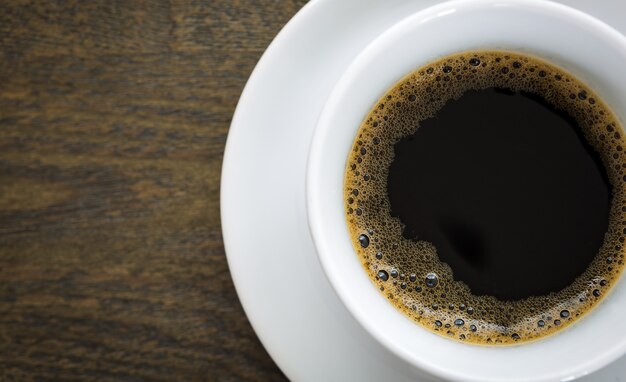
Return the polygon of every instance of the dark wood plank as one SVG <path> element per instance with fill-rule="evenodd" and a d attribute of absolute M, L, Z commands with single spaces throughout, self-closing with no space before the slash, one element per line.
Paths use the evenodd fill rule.
<path fill-rule="evenodd" d="M 0 1 L 0 381 L 62 380 L 167 381 L 284 380 L 283 376 L 257 340 L 236 297 L 225 259 L 219 216 L 219 181 L 224 144 L 235 105 L 254 64 L 279 29 L 304 4 L 303 0 L 271 1 L 175 0 L 167 1 Z"/>

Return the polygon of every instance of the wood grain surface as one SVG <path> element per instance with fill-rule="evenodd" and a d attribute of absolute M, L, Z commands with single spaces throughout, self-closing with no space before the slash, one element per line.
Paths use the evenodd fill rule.
<path fill-rule="evenodd" d="M 237 299 L 225 258 L 219 216 L 219 187 L 222 156 L 231 118 L 242 88 L 260 55 L 278 31 L 304 5 L 304 0 L 269 1 L 182 0 L 144 1 L 122 0 L 76 1 L 30 1 L 0 0 L 0 381 L 94 380 L 113 381 L 196 381 L 285 380 L 259 343 Z"/>

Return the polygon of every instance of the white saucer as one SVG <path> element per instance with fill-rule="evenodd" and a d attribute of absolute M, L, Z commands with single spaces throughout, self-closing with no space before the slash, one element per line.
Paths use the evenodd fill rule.
<path fill-rule="evenodd" d="M 303 8 L 277 36 L 256 67 L 241 97 L 230 129 L 223 166 L 221 194 L 221 209 L 224 240 L 231 273 L 239 296 L 247 315 L 262 343 L 285 374 L 293 381 L 432 381 L 409 365 L 396 358 L 369 336 L 344 308 L 325 277 L 317 258 L 307 224 L 304 181 L 308 148 L 319 112 L 332 88 L 348 64 L 374 37 L 404 17 L 439 1 L 431 0 L 314 0 Z M 565 0 L 561 2 L 590 13 L 626 34 L 626 3 L 615 0 Z M 586 382 L 626 382 L 626 356 L 602 370 L 579 380 Z"/>

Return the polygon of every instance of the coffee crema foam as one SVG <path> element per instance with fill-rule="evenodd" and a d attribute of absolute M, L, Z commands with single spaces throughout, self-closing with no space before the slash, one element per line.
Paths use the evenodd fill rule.
<path fill-rule="evenodd" d="M 505 51 L 470 51 L 446 57 L 420 68 L 403 78 L 377 102 L 361 125 L 348 158 L 344 186 L 345 206 L 349 231 L 356 251 L 370 278 L 393 305 L 416 323 L 439 334 L 472 344 L 505 345 L 530 341 L 545 337 L 570 325 L 598 304 L 618 280 L 624 268 L 624 242 L 626 235 L 626 159 L 623 149 L 626 143 L 616 117 L 595 92 L 564 70 L 538 58 Z M 465 91 L 486 89 L 495 87 L 537 94 L 559 110 L 564 110 L 577 121 L 586 140 L 599 154 L 612 187 L 608 229 L 596 256 L 587 269 L 572 284 L 558 292 L 511 301 L 502 301 L 487 295 L 474 295 L 466 284 L 454 279 L 452 269 L 438 259 L 437 250 L 430 242 L 410 240 L 403 237 L 403 225 L 397 217 L 392 216 L 386 181 L 394 156 L 394 144 L 417 130 L 420 122 L 433 117 L 448 101 L 458 99 Z"/>

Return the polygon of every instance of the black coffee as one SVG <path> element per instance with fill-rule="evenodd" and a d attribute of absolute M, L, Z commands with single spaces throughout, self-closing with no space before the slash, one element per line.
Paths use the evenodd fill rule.
<path fill-rule="evenodd" d="M 424 240 L 435 245 L 440 260 L 451 266 L 455 279 L 465 282 L 474 294 L 491 295 L 502 300 L 513 300 L 556 292 L 570 285 L 591 263 L 602 243 L 608 224 L 610 201 L 610 184 L 599 156 L 584 138 L 576 121 L 541 98 L 531 94 L 491 88 L 468 91 L 457 100 L 449 101 L 433 118 L 423 121 L 416 132 L 397 143 L 394 148 L 395 157 L 389 170 L 387 189 L 392 214 L 405 224 L 403 236 L 409 239 Z"/>
<path fill-rule="evenodd" d="M 380 99 L 361 126 L 348 162 L 345 180 L 347 221 L 356 249 L 373 281 L 395 306 L 412 319 L 431 330 L 471 343 L 504 344 L 541 338 L 569 325 L 597 304 L 623 270 L 623 243 L 626 230 L 626 161 L 623 150 L 626 144 L 613 114 L 592 90 L 567 72 L 544 61 L 514 52 L 465 52 L 432 63 L 409 74 Z"/>

